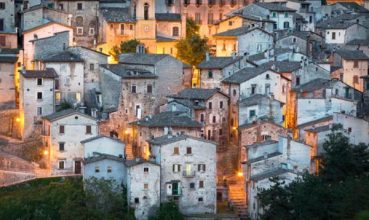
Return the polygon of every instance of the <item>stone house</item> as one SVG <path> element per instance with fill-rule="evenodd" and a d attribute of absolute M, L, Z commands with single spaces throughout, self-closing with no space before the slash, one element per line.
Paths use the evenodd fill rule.
<path fill-rule="evenodd" d="M 72 18 L 70 24 L 73 28 L 73 38 L 78 46 L 83 46 L 91 48 L 91 47 L 96 46 L 97 36 L 98 22 L 97 13 L 98 15 L 99 2 L 96 0 L 83 0 L 79 1 L 63 0 L 55 0 L 54 4 L 54 8 L 63 11 L 67 12 Z"/>
<path fill-rule="evenodd" d="M 73 31 L 72 27 L 62 24 L 55 22 L 48 22 L 48 23 L 23 31 L 23 45 L 24 53 L 23 57 L 24 61 L 24 66 L 28 69 L 30 70 L 35 69 L 33 61 L 35 57 L 35 45 L 32 40 L 49 37 L 53 36 L 56 33 L 60 32 L 69 31 L 69 44 L 67 45 L 72 45 L 73 35 Z"/>
<path fill-rule="evenodd" d="M 140 119 L 148 115 L 155 114 L 155 109 L 158 108 L 157 103 L 155 103 L 156 98 L 159 93 L 158 89 L 158 76 L 147 70 L 127 67 L 121 64 L 109 64 L 105 65 L 101 65 L 100 68 L 101 99 L 102 103 L 103 114 L 109 113 L 108 118 L 103 118 L 109 120 L 102 122 L 101 128 L 102 132 L 107 134 L 114 130 L 120 139 L 128 141 L 132 138 L 132 131 L 130 123 Z"/>
<path fill-rule="evenodd" d="M 261 17 L 262 19 L 266 19 L 276 22 L 272 24 L 274 30 L 295 29 L 295 21 L 294 17 L 295 13 L 296 10 L 287 7 L 282 5 L 283 4 L 272 2 L 274 3 L 267 3 L 257 2 L 259 3 L 254 3 L 250 4 L 243 8 L 239 10 L 239 12 L 246 16 L 251 15 L 257 17 Z"/>
<path fill-rule="evenodd" d="M 55 109 L 55 96 L 54 92 L 55 88 L 55 82 L 58 76 L 54 69 L 46 69 L 44 70 L 29 70 L 21 71 L 20 84 L 20 110 L 21 114 L 20 121 L 23 125 L 23 133 L 22 137 L 26 138 L 30 136 L 34 130 L 37 124 L 40 124 L 42 116 L 48 115 L 54 113 Z"/>
<path fill-rule="evenodd" d="M 369 40 L 365 39 L 355 39 L 348 42 L 344 45 L 342 46 L 346 49 L 351 50 L 358 50 L 362 51 L 365 55 L 369 56 Z"/>
<path fill-rule="evenodd" d="M 220 91 L 220 89 L 207 89 L 194 88 L 190 89 L 185 89 L 174 95 L 170 95 L 168 99 L 167 111 L 181 111 L 188 112 L 188 115 L 193 119 L 203 124 L 203 137 L 206 139 L 215 141 L 223 144 L 227 142 L 228 138 L 228 107 L 229 97 Z"/>
<path fill-rule="evenodd" d="M 217 159 L 216 150 L 216 143 L 186 135 L 166 135 L 149 140 L 151 148 L 151 155 L 160 166 L 161 170 L 161 179 L 160 194 L 161 202 L 173 200 L 177 202 L 180 210 L 183 214 L 197 214 L 216 213 L 216 163 Z"/>
<path fill-rule="evenodd" d="M 308 172 L 310 169 L 311 153 L 311 147 L 302 143 L 291 140 L 290 138 L 281 136 L 278 141 L 268 140 L 267 141 L 247 146 L 247 158 L 246 162 L 243 162 L 244 166 L 244 174 L 246 182 L 247 198 L 249 216 L 253 219 L 257 219 L 258 215 L 262 213 L 262 209 L 258 200 L 257 195 L 262 189 L 268 189 L 271 185 L 270 177 L 282 176 L 282 179 L 286 180 L 286 184 L 290 183 L 294 178 L 295 180 L 297 174 L 304 172 Z"/>
<path fill-rule="evenodd" d="M 319 65 L 315 63 L 307 61 L 303 61 L 301 66 L 302 67 L 292 72 L 292 87 L 296 87 L 303 84 L 307 83 L 315 79 L 320 78 L 326 79 L 330 79 L 330 72 Z"/>
<path fill-rule="evenodd" d="M 111 155 L 121 158 L 125 158 L 125 143 L 124 143 L 118 139 L 106 136 L 100 135 L 81 141 L 82 146 L 83 144 L 84 154 L 84 158 L 88 158 L 93 156 L 95 152 L 96 153 L 102 154 Z"/>
<path fill-rule="evenodd" d="M 362 92 L 364 89 L 364 82 L 362 78 L 363 77 L 369 74 L 368 68 L 369 64 L 369 57 L 359 50 L 355 50 L 339 49 L 333 55 L 333 65 L 339 67 L 343 67 L 336 71 L 333 77 L 341 80 L 345 83 L 354 88 Z"/>
<path fill-rule="evenodd" d="M 48 152 L 49 166 L 51 171 L 51 175 L 81 174 L 82 170 L 83 170 L 82 163 L 84 156 L 84 149 L 81 141 L 97 136 L 99 133 L 98 123 L 96 119 L 73 109 L 69 109 L 51 114 L 43 117 L 42 131 L 44 146 Z"/>
<path fill-rule="evenodd" d="M 1 49 L 0 54 L 0 110 L 9 109 L 14 109 L 19 103 L 19 85 L 16 80 L 19 79 L 19 73 L 17 72 L 18 66 L 17 68 L 18 55 L 19 51 L 16 49 Z"/>
<path fill-rule="evenodd" d="M 18 42 L 17 33 L 18 29 L 16 27 L 15 20 L 16 14 L 15 7 L 15 3 L 11 0 L 5 0 L 1 2 L 0 17 L 0 48 L 17 48 L 18 46 Z"/>
<path fill-rule="evenodd" d="M 273 61 L 282 62 L 280 61 L 300 62 L 307 59 L 307 55 L 306 55 L 301 52 L 297 52 L 299 51 L 295 49 L 283 48 L 277 48 L 273 49 L 270 49 L 266 51 L 256 54 L 248 56 L 249 63 L 250 62 L 256 64 L 254 65 L 259 65 Z"/>
<path fill-rule="evenodd" d="M 315 7 L 311 3 L 311 1 L 304 1 L 302 2 L 290 0 L 286 2 L 286 7 L 296 10 L 297 15 L 301 16 L 302 17 L 304 21 L 302 27 L 296 27 L 296 29 L 306 31 L 314 31 L 315 29 L 315 23 L 317 18 L 316 16 L 317 12 Z"/>
<path fill-rule="evenodd" d="M 127 170 L 126 173 L 126 181 L 125 185 L 127 189 L 127 195 L 128 201 L 131 207 L 135 208 L 135 215 L 136 219 L 143 220 L 147 220 L 149 216 L 153 215 L 159 206 L 160 204 L 160 200 L 161 184 L 163 181 L 161 174 L 161 169 L 160 165 L 153 161 L 148 161 L 138 158 L 132 160 L 126 160 L 125 165 Z"/>
<path fill-rule="evenodd" d="M 224 32 L 220 32 L 214 35 L 215 40 L 216 44 L 216 56 L 232 56 L 233 52 L 239 55 L 253 55 L 264 51 L 268 49 L 272 48 L 273 42 L 273 35 L 266 31 L 261 28 L 257 27 L 255 28 L 247 26 L 244 26 L 239 28 L 228 30 Z"/>
<path fill-rule="evenodd" d="M 234 73 L 247 66 L 253 66 L 248 63 L 245 57 L 240 56 L 220 57 L 211 57 L 207 55 L 205 60 L 200 63 L 197 68 L 199 69 L 199 84 L 193 84 L 193 87 L 197 87 L 209 89 L 220 88 L 221 80 L 234 74 Z"/>
<path fill-rule="evenodd" d="M 311 120 L 301 124 L 297 125 L 296 127 L 298 130 L 298 136 L 296 136 L 296 139 L 299 141 L 304 142 L 310 145 L 310 146 L 314 146 L 306 142 L 306 131 L 310 130 L 315 128 L 328 126 L 332 124 L 333 116 L 331 115 L 326 115 L 328 116 L 323 116 L 320 118 Z"/>
<path fill-rule="evenodd" d="M 133 144 L 133 151 L 134 155 L 139 156 L 146 158 L 150 157 L 150 153 L 148 141 L 153 138 L 158 137 L 169 134 L 173 134 L 177 135 L 184 134 L 200 138 L 202 136 L 203 132 L 202 133 L 203 124 L 199 122 L 192 119 L 186 112 L 175 111 L 173 112 L 164 112 L 157 114 L 153 115 L 149 115 L 139 120 L 130 124 L 133 126 L 132 136 Z"/>

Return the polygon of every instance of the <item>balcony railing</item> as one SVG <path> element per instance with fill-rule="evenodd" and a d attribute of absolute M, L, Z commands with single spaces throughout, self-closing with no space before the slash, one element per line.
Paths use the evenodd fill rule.
<path fill-rule="evenodd" d="M 183 177 L 187 178 L 191 178 L 195 176 L 195 171 L 183 171 Z"/>

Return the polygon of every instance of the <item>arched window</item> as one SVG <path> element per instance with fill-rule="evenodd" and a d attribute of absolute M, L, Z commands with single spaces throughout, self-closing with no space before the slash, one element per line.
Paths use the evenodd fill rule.
<path fill-rule="evenodd" d="M 177 37 L 179 36 L 179 28 L 177 27 L 173 27 L 172 32 L 172 36 Z"/>
<path fill-rule="evenodd" d="M 83 27 L 83 17 L 80 16 L 76 17 L 76 21 L 75 19 L 76 23 L 76 26 L 79 27 Z"/>
<path fill-rule="evenodd" d="M 150 4 L 146 3 L 144 5 L 144 20 L 148 20 L 149 18 L 149 5 Z"/>

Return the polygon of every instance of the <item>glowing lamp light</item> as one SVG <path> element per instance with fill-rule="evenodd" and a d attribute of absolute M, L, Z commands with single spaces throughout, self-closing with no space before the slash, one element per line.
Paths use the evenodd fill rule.
<path fill-rule="evenodd" d="M 243 176 L 243 172 L 237 172 L 237 176 L 240 177 L 242 177 Z"/>
<path fill-rule="evenodd" d="M 234 126 L 234 127 L 231 128 L 234 130 L 236 130 L 238 128 Z"/>
<path fill-rule="evenodd" d="M 126 129 L 125 134 L 129 134 L 129 131 L 127 130 Z"/>
<path fill-rule="evenodd" d="M 17 121 L 15 122 L 20 122 L 21 121 L 19 117 L 18 116 L 15 120 Z"/>
<path fill-rule="evenodd" d="M 44 155 L 48 155 L 50 153 L 46 150 L 44 150 L 43 153 Z"/>

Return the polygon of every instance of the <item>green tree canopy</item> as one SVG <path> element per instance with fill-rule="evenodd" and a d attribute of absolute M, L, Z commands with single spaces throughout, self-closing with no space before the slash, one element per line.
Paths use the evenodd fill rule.
<path fill-rule="evenodd" d="M 136 51 L 137 46 L 142 43 L 139 40 L 133 39 L 132 40 L 124 41 L 121 42 L 120 45 L 114 46 L 110 52 L 110 53 L 114 58 L 117 62 L 119 59 L 119 55 L 123 53 L 135 53 Z"/>
<path fill-rule="evenodd" d="M 353 145 L 349 143 L 349 139 L 341 132 L 341 126 L 334 126 L 326 141 L 323 146 L 325 153 L 323 156 L 320 171 L 318 175 L 307 174 L 286 186 L 284 185 L 282 180 L 276 178 L 270 179 L 273 183 L 270 189 L 263 190 L 258 195 L 261 205 L 264 209 L 264 213 L 259 217 L 263 219 L 271 220 L 275 219 L 296 220 L 315 219 L 319 220 L 332 219 L 364 219 L 369 209 L 369 160 L 368 145 L 361 144 L 357 145 Z"/>
<path fill-rule="evenodd" d="M 189 64 L 193 66 L 197 66 L 199 63 L 205 59 L 206 53 L 209 49 L 206 38 L 201 38 L 201 37 L 198 32 L 199 32 L 199 26 L 191 19 L 187 19 L 186 24 L 186 38 L 182 39 L 178 42 L 176 46 L 177 50 L 177 57 L 185 63 Z"/>
<path fill-rule="evenodd" d="M 163 203 L 161 204 L 159 209 L 156 211 L 155 215 L 150 217 L 149 219 L 152 220 L 182 220 L 185 218 L 179 210 L 179 208 L 176 203 L 172 202 L 166 202 L 168 203 Z"/>

